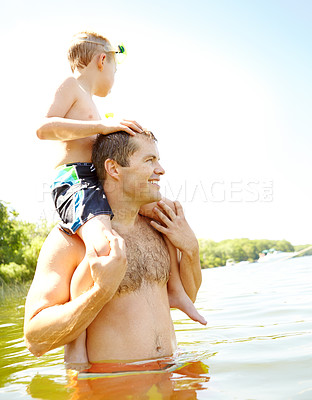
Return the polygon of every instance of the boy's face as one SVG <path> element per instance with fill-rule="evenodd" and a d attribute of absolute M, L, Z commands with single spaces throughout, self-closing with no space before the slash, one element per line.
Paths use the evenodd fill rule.
<path fill-rule="evenodd" d="M 101 61 L 102 65 L 102 69 L 100 72 L 101 75 L 99 83 L 99 87 L 97 92 L 96 95 L 103 97 L 107 96 L 110 92 L 113 86 L 114 82 L 114 77 L 117 69 L 116 66 L 116 61 L 114 55 L 110 54 L 105 54 L 105 58 Z"/>

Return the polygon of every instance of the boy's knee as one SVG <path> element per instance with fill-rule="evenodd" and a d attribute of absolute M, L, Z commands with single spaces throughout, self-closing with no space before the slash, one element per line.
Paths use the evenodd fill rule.
<path fill-rule="evenodd" d="M 105 237 L 101 238 L 103 239 L 102 241 L 98 241 L 98 243 L 96 243 L 94 247 L 96 251 L 98 256 L 108 256 L 110 252 L 110 247 L 109 243 Z"/>
<path fill-rule="evenodd" d="M 110 251 L 110 246 L 106 234 L 107 231 L 111 230 L 111 226 L 109 216 L 105 215 L 99 215 L 86 222 L 83 226 L 81 226 L 77 232 L 78 234 L 84 242 L 87 249 L 91 247 L 94 248 L 98 256 L 105 256 L 109 255 Z"/>

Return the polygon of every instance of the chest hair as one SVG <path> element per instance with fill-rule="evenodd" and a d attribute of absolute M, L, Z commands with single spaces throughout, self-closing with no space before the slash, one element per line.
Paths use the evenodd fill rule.
<path fill-rule="evenodd" d="M 151 227 L 146 219 L 140 218 L 139 222 L 134 230 L 126 234 L 122 234 L 126 244 L 126 250 L 128 266 L 126 274 L 119 287 L 116 293 L 122 293 L 135 291 L 141 288 L 142 285 L 155 283 L 166 284 L 169 278 L 170 266 L 170 259 L 168 249 L 161 234 Z"/>

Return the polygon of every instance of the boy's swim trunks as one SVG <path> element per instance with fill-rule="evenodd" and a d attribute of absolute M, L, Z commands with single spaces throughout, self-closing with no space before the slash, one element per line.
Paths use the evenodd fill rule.
<path fill-rule="evenodd" d="M 89 163 L 74 163 L 60 166 L 56 170 L 56 177 L 51 187 L 53 200 L 57 211 L 61 219 L 60 228 L 65 232 L 70 235 L 74 234 L 83 224 L 96 215 L 105 214 L 113 217 L 112 211 L 109 205 L 102 186 L 99 181 L 93 164 Z"/>

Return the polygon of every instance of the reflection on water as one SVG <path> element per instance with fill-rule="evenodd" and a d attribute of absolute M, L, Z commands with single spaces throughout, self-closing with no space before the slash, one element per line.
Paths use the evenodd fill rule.
<path fill-rule="evenodd" d="M 124 399 L 139 398 L 168 399 L 172 398 L 179 399 L 197 399 L 196 391 L 203 390 L 208 387 L 204 384 L 209 381 L 208 373 L 208 369 L 201 361 L 196 362 L 191 362 L 173 372 L 150 372 L 133 374 L 129 374 L 122 376 L 98 377 L 91 379 L 72 379 L 72 385 L 75 389 L 71 399 L 86 399 L 89 395 L 93 400 L 106 398 L 109 399 Z"/>
<path fill-rule="evenodd" d="M 135 374 L 83 380 L 67 374 L 63 364 L 63 349 L 54 350 L 37 360 L 26 350 L 22 338 L 22 328 L 24 308 L 24 295 L 8 296 L 0 306 L 1 347 L 0 360 L 0 399 L 51 399 L 55 400 L 102 399 L 270 399 L 289 399 L 310 400 L 312 396 L 312 290 L 312 255 L 269 265 L 243 265 L 203 271 L 203 284 L 196 304 L 208 321 L 208 328 L 203 327 L 189 320 L 178 310 L 172 311 L 180 350 L 175 360 L 180 368 L 160 373 Z"/>

